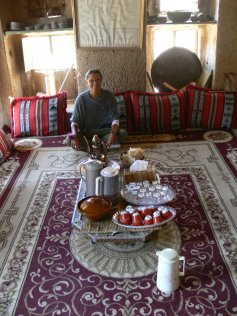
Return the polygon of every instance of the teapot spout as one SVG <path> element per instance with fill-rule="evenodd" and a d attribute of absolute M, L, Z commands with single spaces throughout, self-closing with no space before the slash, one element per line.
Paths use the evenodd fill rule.
<path fill-rule="evenodd" d="M 105 156 L 107 155 L 107 146 L 105 142 L 102 142 L 102 149 Z"/>

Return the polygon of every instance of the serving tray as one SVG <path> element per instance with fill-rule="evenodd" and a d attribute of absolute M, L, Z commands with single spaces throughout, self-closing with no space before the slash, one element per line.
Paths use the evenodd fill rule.
<path fill-rule="evenodd" d="M 138 205 L 153 205 L 157 206 L 166 204 L 174 200 L 176 196 L 176 194 L 174 190 L 171 186 L 167 185 L 154 185 L 150 184 L 146 189 L 146 191 L 144 191 L 145 189 L 143 184 L 141 185 L 136 184 L 132 187 L 129 188 L 130 184 L 126 186 L 120 191 L 122 196 L 128 203 Z M 161 189 L 163 188 L 167 189 L 165 190 Z M 149 190 L 153 189 L 153 191 Z M 144 192 L 141 191 L 143 190 Z"/>
<path fill-rule="evenodd" d="M 148 225 L 137 226 L 129 225 L 125 225 L 119 222 L 119 215 L 120 211 L 118 211 L 113 215 L 112 220 L 115 224 L 119 226 L 127 229 L 133 231 L 150 231 L 159 229 L 166 224 L 172 220 L 173 220 L 176 215 L 176 210 L 173 208 L 169 206 L 168 205 L 168 209 L 171 211 L 172 215 L 167 219 L 163 219 L 163 221 L 159 223 Z"/>

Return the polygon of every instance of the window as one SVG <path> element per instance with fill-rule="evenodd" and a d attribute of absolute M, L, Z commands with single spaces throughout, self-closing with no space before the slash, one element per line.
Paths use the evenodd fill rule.
<path fill-rule="evenodd" d="M 180 24 L 172 23 L 148 24 L 147 27 L 146 40 L 147 56 L 146 60 L 147 64 L 147 69 L 148 79 L 151 72 L 154 61 L 159 55 L 168 49 L 175 46 L 179 47 L 183 47 L 195 53 L 199 58 L 203 68 L 211 72 L 211 70 L 215 69 L 215 53 L 217 33 L 217 22 L 215 21 L 208 23 L 186 23 Z M 165 15 L 167 10 L 188 10 L 194 12 L 198 11 L 209 12 L 211 16 L 214 12 L 217 17 L 217 7 L 216 0 L 156 0 L 158 12 Z M 149 88 L 155 88 L 150 86 L 150 80 L 148 80 Z"/>
<path fill-rule="evenodd" d="M 24 62 L 25 66 L 25 71 L 34 70 L 54 70 L 65 69 L 69 68 L 73 63 L 75 66 L 75 51 L 74 40 L 73 35 L 59 35 L 57 36 L 44 36 L 26 37 L 22 39 L 23 47 Z"/>
<path fill-rule="evenodd" d="M 66 79 L 70 79 L 70 86 L 74 86 L 73 71 L 76 67 L 76 57 L 74 39 L 73 35 L 69 34 L 65 35 L 31 36 L 22 38 L 25 71 L 32 71 L 32 82 L 34 82 L 34 88 L 40 88 L 43 93 L 52 94 L 58 92 L 58 81 L 60 80 L 62 84 L 60 84 L 60 89 L 62 89 Z M 71 94 L 74 94 L 74 89 L 70 87 Z M 45 80 L 39 79 L 41 76 Z M 65 78 L 62 78 L 63 74 Z M 44 80 L 44 86 L 42 83 Z"/>
<path fill-rule="evenodd" d="M 166 50 L 174 46 L 184 47 L 199 55 L 199 48 L 198 46 L 199 42 L 199 38 L 198 28 L 192 25 L 187 27 L 175 25 L 171 25 L 166 27 L 164 26 L 154 31 L 154 35 L 153 42 L 154 43 L 153 50 L 153 54 L 154 59 Z M 160 12 L 172 11 L 177 10 L 186 10 L 194 12 L 198 12 L 199 10 L 198 4 L 198 0 L 159 0 L 158 2 L 159 4 Z"/>
<path fill-rule="evenodd" d="M 198 32 L 196 28 L 195 27 L 191 29 L 179 29 L 176 25 L 174 28 L 168 27 L 170 28 L 155 30 L 154 33 L 154 59 L 156 59 L 161 53 L 170 48 L 174 46 L 177 46 L 186 48 L 199 55 L 198 38 Z"/>
<path fill-rule="evenodd" d="M 179 10 L 188 10 L 194 12 L 199 10 L 198 5 L 198 0 L 160 0 L 160 11 L 164 11 Z"/>
<path fill-rule="evenodd" d="M 205 26 L 193 25 L 185 25 L 165 24 L 163 25 L 149 26 L 148 29 L 147 36 L 148 40 L 147 45 L 148 43 L 147 50 L 151 49 L 151 54 L 147 54 L 147 65 L 148 73 L 152 72 L 151 71 L 152 65 L 155 59 L 162 53 L 166 51 L 166 50 L 175 46 L 185 48 L 195 53 L 201 61 L 201 40 L 205 31 Z M 205 45 L 203 49 L 204 50 L 206 49 Z M 156 87 L 154 91 L 157 91 Z"/>

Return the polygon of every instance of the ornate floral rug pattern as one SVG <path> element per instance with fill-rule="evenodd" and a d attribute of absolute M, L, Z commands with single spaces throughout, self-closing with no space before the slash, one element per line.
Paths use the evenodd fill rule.
<path fill-rule="evenodd" d="M 157 271 L 157 260 L 156 251 L 165 248 L 172 248 L 179 252 L 181 247 L 181 238 L 179 228 L 174 222 L 169 222 L 164 228 L 157 231 L 149 242 L 125 242 L 121 243 L 109 242 L 104 242 L 92 243 L 91 239 L 87 238 L 76 229 L 74 229 L 70 237 L 70 243 L 71 251 L 76 260 L 80 262 L 84 267 L 93 272 L 106 277 L 127 278 L 146 276 Z"/>
<path fill-rule="evenodd" d="M 156 274 L 154 260 L 146 276 L 122 276 L 123 270 L 119 277 L 110 276 L 96 268 L 94 261 L 86 257 L 81 258 L 72 248 L 79 235 L 71 225 L 71 219 L 79 183 L 78 173 L 75 168 L 85 157 L 64 146 L 60 147 L 60 142 L 48 141 L 43 146 L 32 151 L 16 153 L 7 164 L 0 166 L 0 231 L 0 315 L 79 315 L 107 316 L 116 315 L 127 316 L 150 315 L 237 315 L 237 187 L 236 183 L 237 167 L 237 139 L 233 138 L 230 142 L 216 143 L 208 141 L 191 141 L 144 145 L 147 159 L 152 162 L 159 172 L 162 182 L 173 186 L 177 195 L 171 206 L 178 212 L 174 222 L 181 235 L 181 245 L 180 254 L 186 257 L 186 272 L 180 283 L 180 289 L 169 295 L 159 291 L 156 286 Z M 109 151 L 110 158 L 118 161 L 119 151 Z M 113 252 L 100 254 L 109 262 L 109 255 L 114 257 Z M 149 264 L 149 253 L 144 253 L 145 263 Z M 152 248 L 153 256 L 156 248 Z"/>

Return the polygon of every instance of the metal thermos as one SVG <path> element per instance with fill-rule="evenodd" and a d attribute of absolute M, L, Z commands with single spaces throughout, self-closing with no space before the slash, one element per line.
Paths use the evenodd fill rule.
<path fill-rule="evenodd" d="M 101 161 L 97 160 L 88 160 L 88 161 L 81 163 L 78 167 L 79 173 L 80 171 L 81 178 L 85 181 L 86 185 L 86 196 L 90 196 L 95 195 L 96 178 L 100 176 L 100 171 L 101 171 L 103 167 L 103 163 Z"/>

